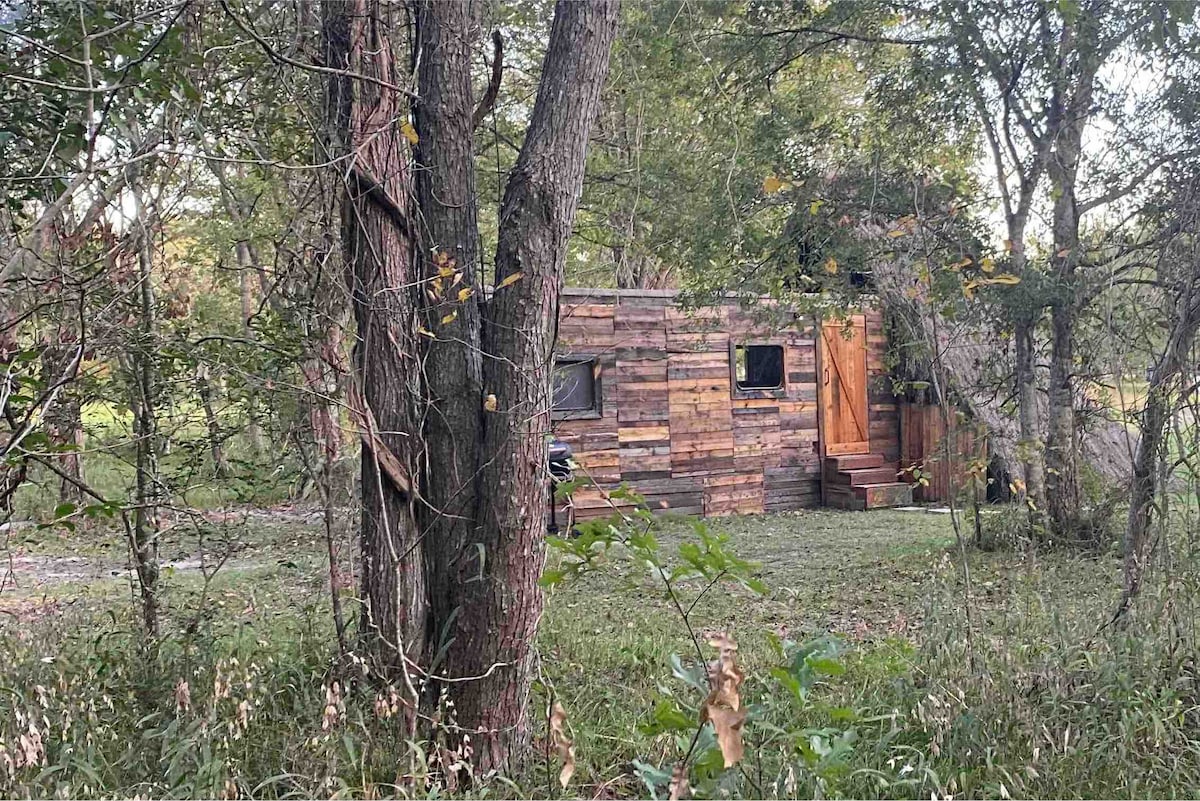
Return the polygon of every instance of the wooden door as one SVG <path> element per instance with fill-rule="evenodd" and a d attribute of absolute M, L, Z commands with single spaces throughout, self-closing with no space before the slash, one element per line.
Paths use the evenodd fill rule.
<path fill-rule="evenodd" d="M 831 321 L 821 326 L 821 358 L 820 393 L 822 433 L 825 455 L 830 456 L 870 453 L 867 390 L 867 371 L 865 321 L 862 316 L 851 318 L 849 329 L 844 321 Z"/>

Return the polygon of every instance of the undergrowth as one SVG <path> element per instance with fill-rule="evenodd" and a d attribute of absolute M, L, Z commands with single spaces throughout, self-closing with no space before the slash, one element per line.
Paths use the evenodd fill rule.
<path fill-rule="evenodd" d="M 535 717 L 555 701 L 565 706 L 579 763 L 568 788 L 557 785 L 559 766 L 543 730 L 535 740 L 536 757 L 520 775 L 475 784 L 471 796 L 664 797 L 684 757 L 691 792 L 698 797 L 1176 797 L 1200 787 L 1199 646 L 1192 626 L 1200 585 L 1181 567 L 1146 593 L 1135 615 L 1120 627 L 1101 627 L 1111 612 L 1118 566 L 1111 555 L 971 553 L 973 592 L 968 599 L 944 531 L 935 536 L 931 516 L 825 514 L 724 521 L 703 533 L 673 523 L 654 529 L 654 566 L 612 549 L 607 560 L 551 591 L 540 639 L 541 680 L 535 690 Z M 319 577 L 282 569 L 231 574 L 211 594 L 226 606 L 189 627 L 182 602 L 170 632 L 154 649 L 144 645 L 126 596 L 111 591 L 88 605 L 61 599 L 52 614 L 17 606 L 0 616 L 0 795 L 7 797 L 355 797 L 452 795 L 430 750 L 407 739 L 387 686 L 342 678 Z M 699 722 L 709 689 L 704 662 L 717 654 L 706 642 L 716 631 L 737 639 L 745 755 L 727 769 L 711 726 Z M 700 641 L 701 655 L 655 570 L 674 570 L 692 559 L 691 570 L 676 573 L 676 590 Z M 563 572 L 566 556 L 559 554 L 550 567 Z M 857 619 L 845 607 L 859 603 Z"/>

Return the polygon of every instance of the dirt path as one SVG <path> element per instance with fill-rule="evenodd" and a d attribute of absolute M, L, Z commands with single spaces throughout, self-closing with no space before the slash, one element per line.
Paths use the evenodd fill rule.
<path fill-rule="evenodd" d="M 81 583 L 85 584 L 112 579 L 134 580 L 134 573 L 120 546 L 110 555 L 64 541 L 62 550 L 75 551 L 74 555 L 29 553 L 16 542 L 17 536 L 38 528 L 34 521 L 13 521 L 0 525 L 0 594 L 30 595 L 61 585 Z M 291 506 L 272 508 L 239 508 L 219 510 L 190 510 L 186 513 L 163 516 L 169 532 L 173 517 L 197 516 L 216 526 L 242 526 L 259 532 L 260 536 L 230 544 L 233 554 L 206 552 L 202 555 L 178 543 L 163 543 L 164 552 L 175 554 L 175 558 L 160 562 L 160 570 L 196 574 L 217 569 L 224 571 L 244 571 L 266 566 L 263 553 L 274 545 L 272 537 L 262 537 L 260 533 L 267 529 L 300 533 L 320 525 L 322 514 L 319 509 Z M 56 542 L 51 550 L 60 550 Z"/>

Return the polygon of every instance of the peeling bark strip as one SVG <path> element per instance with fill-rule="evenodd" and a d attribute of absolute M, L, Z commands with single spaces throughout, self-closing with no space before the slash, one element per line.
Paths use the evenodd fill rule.
<path fill-rule="evenodd" d="M 504 665 L 484 679 L 457 684 L 456 704 L 461 725 L 482 730 L 474 739 L 477 767 L 484 770 L 509 766 L 510 755 L 527 751 L 531 733 L 527 705 L 531 679 L 533 639 L 542 609 L 542 596 L 537 581 L 544 564 L 545 500 L 545 435 L 550 429 L 551 367 L 567 245 L 582 188 L 586 148 L 606 74 L 618 16 L 617 0 L 558 1 L 530 128 L 507 184 L 501 209 L 496 262 L 497 286 L 484 332 L 484 387 L 497 397 L 497 411 L 486 415 L 477 541 L 483 545 L 484 564 L 471 563 L 484 579 L 465 585 L 459 619 L 471 623 L 452 644 L 451 664 L 456 675 L 483 675 L 494 663 Z M 522 277 L 504 287 L 504 279 L 520 273 Z"/>

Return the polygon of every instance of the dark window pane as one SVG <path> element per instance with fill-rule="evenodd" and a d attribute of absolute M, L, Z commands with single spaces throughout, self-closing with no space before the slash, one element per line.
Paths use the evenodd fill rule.
<path fill-rule="evenodd" d="M 553 408 L 557 411 L 578 411 L 591 410 L 596 407 L 596 383 L 594 375 L 595 360 L 571 362 L 560 362 L 556 363 Z"/>
<path fill-rule="evenodd" d="M 771 390 L 782 388 L 784 380 L 783 347 L 778 345 L 740 345 L 735 348 L 735 379 L 738 390 L 763 389 Z"/>

